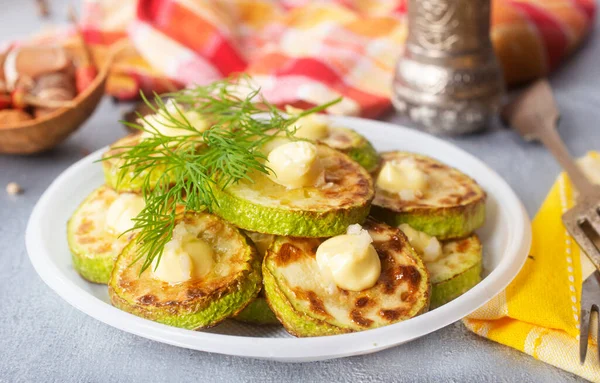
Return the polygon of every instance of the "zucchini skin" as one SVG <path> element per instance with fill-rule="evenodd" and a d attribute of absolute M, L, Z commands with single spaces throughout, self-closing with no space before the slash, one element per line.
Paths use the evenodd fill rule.
<path fill-rule="evenodd" d="M 102 252 L 95 251 L 78 242 L 77 235 L 78 228 L 77 226 L 78 216 L 86 210 L 88 204 L 93 202 L 99 198 L 103 198 L 104 193 L 117 194 L 109 188 L 103 185 L 92 192 L 80 204 L 67 223 L 67 239 L 72 258 L 73 268 L 85 279 L 91 282 L 101 284 L 107 284 L 109 280 L 118 252 L 114 247 L 117 242 L 123 248 L 129 236 L 122 238 L 118 236 L 114 236 L 106 233 L 106 238 L 103 238 L 104 242 L 110 246 L 112 243 L 112 248 Z"/>
<path fill-rule="evenodd" d="M 82 248 L 78 244 L 75 238 L 74 216 L 78 214 L 84 204 L 92 198 L 95 191 L 84 200 L 70 218 L 67 224 L 67 240 L 72 256 L 73 268 L 85 279 L 91 282 L 101 284 L 107 284 L 111 274 L 115 259 L 112 255 L 90 257 L 88 253 Z"/>
<path fill-rule="evenodd" d="M 231 285 L 229 289 L 216 292 L 212 296 L 205 297 L 204 302 L 182 307 L 172 308 L 165 308 L 141 305 L 124 298 L 117 293 L 111 282 L 109 285 L 109 294 L 112 305 L 129 313 L 164 324 L 176 327 L 193 330 L 212 327 L 226 319 L 239 313 L 250 302 L 257 296 L 258 292 L 257 286 L 261 285 L 260 268 L 248 273 L 244 281 Z"/>
<path fill-rule="evenodd" d="M 260 259 L 251 243 L 246 236 L 240 233 L 245 245 L 244 257 L 247 258 L 247 267 L 236 274 L 231 281 L 227 283 L 225 287 L 212 290 L 209 294 L 194 295 L 184 302 L 175 301 L 161 302 L 156 302 L 152 299 L 146 299 L 129 294 L 121 288 L 119 281 L 119 272 L 125 262 L 129 262 L 127 254 L 135 250 L 137 243 L 134 238 L 121 253 L 112 272 L 108 288 L 110 300 L 115 307 L 132 314 L 164 324 L 191 330 L 212 327 L 226 319 L 236 315 L 256 298 L 261 289 L 262 276 Z"/>
<path fill-rule="evenodd" d="M 374 171 L 378 168 L 380 162 L 380 158 L 378 153 L 370 142 L 362 135 L 351 129 L 337 126 L 335 127 L 331 127 L 330 129 L 334 135 L 344 135 L 351 141 L 349 144 L 343 145 L 338 144 L 334 139 L 327 138 L 323 140 L 320 140 L 320 142 L 333 148 L 345 154 L 358 163 L 370 173 Z"/>
<path fill-rule="evenodd" d="M 430 236 L 434 236 L 441 240 L 453 239 L 466 237 L 485 223 L 486 212 L 485 205 L 485 199 L 480 199 L 474 203 L 466 205 L 443 208 L 415 208 L 409 211 L 401 213 L 390 210 L 379 206 L 373 205 L 370 213 L 375 217 L 391 225 L 396 227 L 404 223 L 408 224 L 416 230 L 424 232 Z"/>
<path fill-rule="evenodd" d="M 291 302 L 289 301 L 265 263 L 263 263 L 263 281 L 268 304 L 279 320 L 283 325 L 287 332 L 297 337 L 318 336 L 326 336 L 347 333 L 351 332 L 351 330 L 335 326 L 295 310 Z"/>
<path fill-rule="evenodd" d="M 262 289 L 257 298 L 254 300 L 232 319 L 247 323 L 258 325 L 280 325 L 280 323 L 268 304 Z M 274 236 L 249 232 L 244 232 L 244 233 L 255 247 L 262 263 L 266 251 L 270 245 L 274 240 Z"/>
<path fill-rule="evenodd" d="M 114 266 L 114 259 L 111 257 L 104 257 L 93 259 L 85 259 L 83 254 L 77 251 L 75 247 L 71 246 L 73 267 L 83 278 L 91 282 L 99 284 L 108 284 L 112 270 Z"/>
<path fill-rule="evenodd" d="M 415 162 L 418 168 L 425 172 L 428 176 L 437 177 L 444 182 L 444 187 L 440 189 L 442 193 L 428 193 L 421 199 L 414 201 L 404 201 L 399 197 L 376 186 L 376 194 L 373 204 L 372 215 L 389 224 L 396 227 L 404 223 L 408 224 L 415 229 L 442 240 L 461 238 L 466 237 L 485 223 L 486 193 L 474 180 L 462 172 L 431 157 L 411 152 L 392 151 L 381 153 L 382 165 L 389 161 L 409 159 Z M 373 174 L 376 179 L 379 174 Z"/>
<path fill-rule="evenodd" d="M 145 180 L 150 174 L 149 183 L 152 189 L 163 176 L 167 177 L 170 184 L 175 182 L 174 175 L 166 173 L 166 167 L 163 165 L 157 165 L 149 169 L 143 170 L 137 178 L 131 167 L 127 168 L 121 168 L 121 161 L 117 158 L 107 158 L 127 150 L 125 147 L 137 145 L 141 140 L 141 133 L 138 132 L 122 138 L 113 143 L 107 152 L 102 155 L 102 168 L 106 184 L 110 187 L 118 192 L 142 193 Z"/>
<path fill-rule="evenodd" d="M 463 294 L 481 281 L 482 264 L 481 261 L 467 270 L 457 275 L 452 278 L 438 283 L 432 284 L 432 289 L 430 303 L 430 309 L 434 309 L 447 303 L 462 295 Z"/>
<path fill-rule="evenodd" d="M 106 184 L 117 192 L 121 192 L 142 193 L 146 178 L 149 171 L 144 171 L 137 177 L 135 177 L 133 171 L 129 170 L 126 168 L 121 168 L 117 163 L 109 161 L 102 161 L 102 167 Z M 150 175 L 150 183 L 151 189 L 155 187 L 165 172 L 165 167 L 160 165 L 153 168 Z M 174 183 L 175 181 L 174 177 L 169 178 L 170 183 Z"/>
<path fill-rule="evenodd" d="M 349 225 L 364 222 L 369 213 L 371 199 L 358 206 L 342 209 L 333 209 L 326 211 L 310 211 L 283 209 L 259 205 L 230 194 L 225 190 L 216 187 L 212 189 L 218 203 L 213 205 L 212 210 L 215 214 L 241 228 L 257 232 L 287 236 L 287 235 L 303 237 L 326 237 L 345 233 Z"/>
<path fill-rule="evenodd" d="M 279 325 L 280 323 L 268 304 L 265 297 L 259 295 L 255 300 L 254 300 L 233 318 L 234 319 L 242 322 L 259 325 Z"/>
<path fill-rule="evenodd" d="M 391 239 L 375 245 L 379 255 L 385 259 L 393 259 L 387 262 L 388 267 L 382 265 L 382 275 L 375 286 L 360 292 L 337 293 L 344 303 L 340 310 L 347 310 L 352 322 L 348 323 L 336 316 L 332 317 L 325 309 L 322 303 L 317 303 L 319 298 L 326 299 L 324 294 L 310 299 L 310 310 L 294 300 L 303 295 L 297 290 L 302 288 L 298 284 L 290 284 L 285 278 L 277 276 L 280 266 L 274 258 L 284 249 L 281 245 L 304 239 L 279 237 L 269 249 L 263 265 L 263 282 L 265 294 L 269 305 L 286 330 L 291 334 L 298 337 L 326 336 L 366 330 L 387 325 L 416 316 L 427 311 L 429 307 L 431 288 L 429 274 L 423 262 L 408 244 L 408 240 L 401 231 L 394 232 L 392 228 L 386 229 L 382 223 L 375 224 L 369 219 L 366 224 L 373 230 L 391 230 Z M 397 310 L 403 314 L 399 316 L 387 317 L 380 323 L 359 323 L 362 308 L 381 313 L 389 310 L 378 310 L 386 307 L 391 311 L 396 311 L 389 306 L 370 306 L 374 303 L 361 302 L 367 296 L 371 302 L 376 302 L 387 297 L 400 296 L 399 290 L 393 292 L 395 279 L 389 271 L 395 267 L 398 261 L 403 265 L 412 265 L 407 268 L 418 273 L 418 278 L 409 271 L 406 277 L 402 275 L 404 286 L 411 284 L 409 296 L 400 299 L 408 306 Z M 313 256 L 303 252 L 298 262 L 303 262 Z M 290 251 L 283 259 L 292 259 L 296 256 Z M 411 263 L 406 263 L 397 257 L 410 257 Z M 348 306 L 348 300 L 357 299 L 355 303 Z M 315 244 L 306 244 L 313 250 Z M 391 252 L 401 252 L 397 255 L 389 255 Z M 355 312 L 359 315 L 354 319 Z M 310 288 L 309 293 L 314 292 Z"/>
<path fill-rule="evenodd" d="M 255 232 L 285 236 L 308 237 L 327 237 L 345 233 L 348 226 L 352 224 L 363 223 L 368 216 L 375 193 L 375 189 L 370 174 L 357 163 L 344 154 L 325 145 L 318 145 L 319 153 L 327 164 L 325 177 L 331 176 L 335 184 L 344 188 L 335 194 L 329 190 L 315 188 L 319 193 L 323 193 L 326 197 L 321 205 L 313 204 L 313 208 L 308 207 L 286 206 L 281 204 L 281 197 L 277 196 L 265 203 L 249 199 L 241 195 L 236 185 L 223 189 L 217 186 L 211 188 L 216 201 L 211 207 L 213 213 L 242 229 Z M 239 187 L 252 188 L 242 185 Z"/>
<path fill-rule="evenodd" d="M 79 246 L 76 241 L 74 235 L 75 228 L 72 227 L 73 223 L 72 217 L 67 224 L 67 238 L 72 257 L 73 267 L 83 278 L 91 282 L 101 284 L 108 284 L 115 260 L 115 256 L 112 254 L 108 254 L 100 256 L 96 255 L 91 258 L 89 253 Z M 81 205 L 74 214 L 75 215 L 81 209 Z M 88 200 L 86 199 L 82 204 Z"/>
<path fill-rule="evenodd" d="M 426 264 L 431 278 L 432 285 L 431 308 L 435 308 L 447 303 L 463 294 L 481 281 L 482 263 L 482 246 L 478 236 L 474 234 L 469 237 L 458 240 L 453 240 L 442 242 L 443 255 L 439 258 Z"/>
<path fill-rule="evenodd" d="M 378 153 L 369 141 L 363 138 L 358 146 L 352 148 L 348 150 L 340 150 L 358 163 L 370 173 L 376 170 L 380 163 L 380 159 Z"/>

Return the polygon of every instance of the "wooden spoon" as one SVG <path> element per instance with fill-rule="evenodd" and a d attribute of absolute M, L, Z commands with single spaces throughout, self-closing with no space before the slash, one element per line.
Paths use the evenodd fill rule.
<path fill-rule="evenodd" d="M 13 126 L 0 127 L 0 153 L 15 154 L 29 154 L 41 152 L 51 149 L 64 140 L 89 118 L 96 108 L 103 96 L 109 69 L 114 59 L 122 50 L 123 44 L 116 43 L 111 49 L 111 53 L 97 75 L 89 86 L 73 100 L 73 107 L 64 107 L 55 110 L 41 117 L 28 121 L 18 123 Z"/>

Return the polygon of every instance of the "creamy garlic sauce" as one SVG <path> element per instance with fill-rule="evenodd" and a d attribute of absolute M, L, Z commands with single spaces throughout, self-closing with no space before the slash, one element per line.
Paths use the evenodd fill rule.
<path fill-rule="evenodd" d="M 420 231 L 413 229 L 409 224 L 401 224 L 399 228 L 407 237 L 411 246 L 416 250 L 417 254 L 421 256 L 425 262 L 432 262 L 438 259 L 442 254 L 442 247 L 437 238 Z"/>
<path fill-rule="evenodd" d="M 372 244 L 372 239 L 367 231 L 359 225 L 350 225 L 346 234 L 333 237 L 323 242 L 318 248 L 316 254 L 316 260 L 320 271 L 326 285 L 332 282 L 340 288 L 353 291 L 360 291 L 374 286 L 381 273 L 381 263 L 378 255 Z"/>
<path fill-rule="evenodd" d="M 208 243 L 198 238 L 189 232 L 184 222 L 180 222 L 174 227 L 172 239 L 166 245 L 159 263 L 157 258 L 154 259 L 151 272 L 153 277 L 170 284 L 175 284 L 187 281 L 193 278 L 201 278 L 208 274 L 214 267 L 215 263 L 214 256 L 214 251 Z"/>
<path fill-rule="evenodd" d="M 314 141 L 324 139 L 330 135 L 328 118 L 324 115 L 314 113 L 300 118 L 293 125 L 296 129 L 294 136 L 297 138 L 301 138 Z M 286 106 L 286 112 L 291 115 L 299 115 L 303 110 L 289 106 Z"/>
<path fill-rule="evenodd" d="M 429 186 L 429 178 L 427 174 L 418 168 L 414 160 L 410 159 L 405 159 L 400 161 L 394 160 L 385 162 L 380 172 L 376 181 L 377 186 L 386 191 L 392 193 L 396 193 L 404 200 L 413 200 L 421 197 L 427 190 Z"/>
<path fill-rule="evenodd" d="M 268 155 L 268 159 L 267 166 L 273 171 L 268 175 L 271 180 L 289 189 L 293 189 L 305 187 L 316 186 L 324 183 L 324 172 L 323 167 L 317 155 L 317 148 L 313 143 L 302 141 L 284 143 L 274 148 Z"/>
<path fill-rule="evenodd" d="M 135 223 L 133 219 L 144 209 L 145 205 L 144 199 L 139 195 L 132 193 L 121 193 L 118 196 L 110 206 L 106 214 L 105 227 L 111 234 L 120 235 L 133 227 Z"/>

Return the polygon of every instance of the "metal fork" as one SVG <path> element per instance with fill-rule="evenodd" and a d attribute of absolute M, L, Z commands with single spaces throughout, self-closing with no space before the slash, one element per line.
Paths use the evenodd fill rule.
<path fill-rule="evenodd" d="M 562 221 L 568 231 L 595 266 L 597 270 L 583 282 L 580 312 L 580 360 L 583 365 L 587 353 L 590 318 L 593 311 L 599 312 L 600 294 L 600 187 L 592 184 L 570 156 L 556 129 L 560 115 L 549 84 L 547 80 L 543 79 L 538 81 L 528 88 L 514 101 L 501 110 L 501 118 L 518 132 L 527 141 L 537 140 L 542 142 L 545 147 L 549 150 L 567 173 L 570 179 L 578 191 L 577 204 L 562 215 Z M 597 350 L 600 357 L 600 344 Z"/>

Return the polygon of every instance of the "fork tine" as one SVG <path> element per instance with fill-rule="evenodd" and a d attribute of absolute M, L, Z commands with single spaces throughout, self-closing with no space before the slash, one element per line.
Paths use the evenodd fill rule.
<path fill-rule="evenodd" d="M 585 363 L 588 346 L 588 342 L 590 315 L 591 314 L 588 309 L 584 307 L 584 302 L 582 298 L 580 313 L 580 362 L 582 365 Z"/>
<path fill-rule="evenodd" d="M 596 311 L 596 321 L 599 326 L 598 330 L 598 334 L 600 337 L 600 312 L 598 304 L 600 300 L 600 271 L 595 271 L 582 284 L 580 308 L 580 360 L 581 364 L 585 363 L 588 346 L 588 340 L 592 313 Z M 600 358 L 600 344 L 597 351 Z"/>
<path fill-rule="evenodd" d="M 587 227 L 579 224 L 574 220 L 572 216 L 569 216 L 570 211 L 563 215 L 563 223 L 565 227 L 571 236 L 577 243 L 582 250 L 592 259 L 594 258 L 594 255 L 600 253 L 596 244 L 593 240 L 593 233 L 586 233 L 587 229 L 594 230 L 591 226 Z"/>
<path fill-rule="evenodd" d="M 581 226 L 577 225 L 573 225 L 571 226 L 567 226 L 567 230 L 571 236 L 575 239 L 577 243 L 583 251 L 587 254 L 593 251 L 597 252 L 595 245 L 593 241 L 587 234 Z"/>
<path fill-rule="evenodd" d="M 595 207 L 592 212 L 591 210 L 586 217 L 588 221 L 596 232 L 600 234 L 600 216 L 598 211 Z"/>
<path fill-rule="evenodd" d="M 570 235 L 574 238 L 577 243 L 596 267 L 600 271 L 600 216 L 595 210 L 584 215 L 578 208 L 574 208 L 563 214 L 562 219 L 563 223 Z M 592 218 L 589 216 L 595 216 Z"/>
<path fill-rule="evenodd" d="M 596 309 L 596 319 L 598 322 L 598 328 L 596 329 L 598 332 L 596 340 L 597 342 L 596 348 L 598 353 L 598 360 L 600 360 L 600 307 L 596 306 L 594 306 Z"/>

